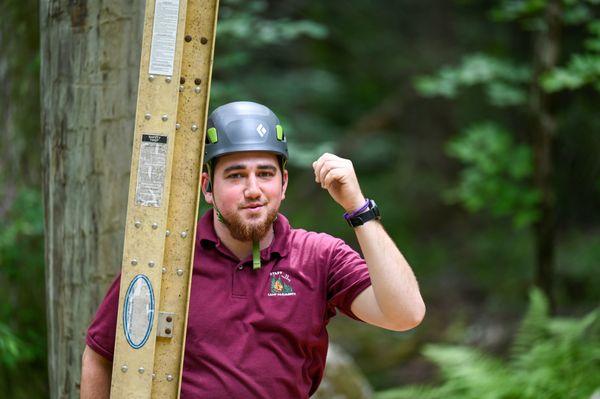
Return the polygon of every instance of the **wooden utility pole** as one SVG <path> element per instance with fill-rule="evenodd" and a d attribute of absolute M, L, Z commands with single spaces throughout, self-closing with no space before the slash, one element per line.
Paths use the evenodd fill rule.
<path fill-rule="evenodd" d="M 61 2 L 42 0 L 40 4 L 41 56 L 41 123 L 43 134 L 43 182 L 45 217 L 45 254 L 50 398 L 80 398 L 78 390 L 85 333 L 91 319 L 112 280 L 120 268 L 129 175 L 130 153 L 132 134 L 144 6 L 141 2 L 102 2 L 94 0 Z"/>

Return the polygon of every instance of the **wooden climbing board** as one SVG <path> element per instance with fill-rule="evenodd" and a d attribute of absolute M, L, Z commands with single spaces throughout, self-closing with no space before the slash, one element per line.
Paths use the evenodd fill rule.
<path fill-rule="evenodd" d="M 200 190 L 200 183 L 219 0 L 147 0 L 141 56 L 128 203 L 120 286 L 118 314 L 110 398 L 156 398 L 167 399 L 179 397 L 185 340 Z"/>

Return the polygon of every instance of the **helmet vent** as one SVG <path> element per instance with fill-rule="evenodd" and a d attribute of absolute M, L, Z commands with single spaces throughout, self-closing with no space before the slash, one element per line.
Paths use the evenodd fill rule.
<path fill-rule="evenodd" d="M 217 142 L 218 141 L 218 137 L 216 128 L 212 127 L 207 130 L 206 141 L 207 144 L 213 144 Z"/>

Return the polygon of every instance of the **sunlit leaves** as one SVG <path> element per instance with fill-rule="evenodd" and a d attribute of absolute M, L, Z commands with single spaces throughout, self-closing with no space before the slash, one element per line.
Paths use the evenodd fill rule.
<path fill-rule="evenodd" d="M 20 361 L 31 360 L 33 353 L 30 346 L 26 344 L 6 325 L 0 322 L 0 366 L 3 366 L 9 369 L 14 369 Z"/>
<path fill-rule="evenodd" d="M 240 67 L 250 62 L 254 59 L 252 52 L 270 45 L 285 45 L 301 36 L 316 39 L 324 38 L 327 34 L 327 30 L 324 25 L 310 20 L 295 20 L 285 17 L 274 19 L 265 16 L 269 4 L 264 0 L 241 1 L 237 0 L 227 0 L 222 2 L 220 10 L 220 18 L 217 27 L 217 36 L 220 48 L 225 50 L 220 53 L 218 59 L 218 69 Z"/>
<path fill-rule="evenodd" d="M 503 0 L 492 12 L 492 16 L 498 20 L 502 20 L 509 21 L 522 18 L 535 16 L 541 12 L 544 8 L 546 6 L 547 0 Z"/>
<path fill-rule="evenodd" d="M 543 77 L 542 82 L 544 89 L 550 92 L 554 92 L 566 89 L 572 90 L 577 89 L 587 84 L 591 84 L 596 90 L 600 91 L 600 54 L 588 54 L 586 55 L 577 55 L 573 56 L 568 65 L 563 68 L 558 68 Z"/>
<path fill-rule="evenodd" d="M 473 54 L 464 57 L 460 65 L 453 67 L 444 67 L 436 74 L 417 78 L 415 83 L 418 91 L 425 96 L 441 96 L 449 98 L 453 98 L 460 94 L 462 89 L 468 88 L 477 85 L 483 85 L 490 103 L 497 106 L 509 106 L 523 104 L 526 99 L 526 84 L 530 79 L 531 73 L 529 68 L 498 58 L 483 54 Z"/>
<path fill-rule="evenodd" d="M 509 133 L 493 123 L 482 123 L 471 127 L 448 143 L 447 152 L 450 156 L 459 160 L 463 165 L 457 185 L 446 193 L 446 198 L 452 203 L 459 203 L 471 212 L 488 211 L 495 216 L 502 217 L 511 216 L 515 227 L 521 227 L 529 225 L 537 219 L 538 215 L 536 208 L 540 195 L 530 187 L 530 178 L 532 174 L 533 166 L 531 152 L 529 146 L 516 144 Z"/>
<path fill-rule="evenodd" d="M 562 90 L 572 90 L 580 88 L 586 85 L 590 85 L 600 92 L 600 20 L 594 20 L 587 25 L 587 29 L 591 37 L 585 40 L 584 45 L 587 52 L 580 54 L 573 54 L 566 66 L 554 69 L 542 77 L 541 83 L 546 91 L 550 92 L 554 92 Z"/>
<path fill-rule="evenodd" d="M 280 43 L 294 39 L 300 36 L 305 36 L 315 38 L 322 38 L 327 35 L 327 31 L 323 26 L 312 21 L 304 20 L 295 21 L 288 19 L 271 20 L 263 19 L 256 15 L 240 13 L 229 19 L 226 19 L 218 25 L 219 29 L 219 34 L 224 37 L 230 36 L 238 40 L 242 40 L 253 46 L 258 46 L 266 44 Z"/>
<path fill-rule="evenodd" d="M 484 90 L 485 100 L 490 109 L 509 106 L 527 109 L 531 85 L 541 85 L 542 90 L 550 93 L 566 90 L 574 90 L 589 85 L 600 91 L 600 20 L 594 19 L 593 7 L 598 5 L 599 0 L 563 0 L 562 24 L 585 24 L 590 36 L 583 42 L 585 53 L 571 54 L 565 66 L 553 68 L 542 75 L 538 83 L 534 81 L 531 66 L 515 61 L 478 53 L 465 56 L 460 64 L 453 66 L 444 66 L 435 74 L 418 78 L 415 83 L 417 90 L 424 96 L 438 96 L 456 100 L 459 96 L 468 97 L 467 89 L 478 86 Z M 464 165 L 458 186 L 449 192 L 447 198 L 473 212 L 486 210 L 497 216 L 512 216 L 515 226 L 528 226 L 538 218 L 536 207 L 539 202 L 539 194 L 531 188 L 531 171 L 532 163 L 530 151 L 526 146 L 513 144 L 508 133 L 489 124 L 473 126 L 449 144 L 448 151 L 450 155 L 460 160 Z M 503 0 L 491 14 L 498 20 L 520 22 L 531 28 L 541 29 L 542 16 L 548 6 L 548 0 Z"/>
<path fill-rule="evenodd" d="M 587 39 L 584 43 L 585 48 L 589 51 L 596 52 L 600 53 L 600 20 L 594 20 L 587 25 L 587 29 L 591 37 Z"/>
<path fill-rule="evenodd" d="M 540 30 L 545 28 L 542 15 L 546 8 L 549 0 L 502 0 L 497 7 L 494 8 L 491 13 L 492 18 L 498 21 L 512 22 L 513 21 L 519 22 L 525 29 L 532 30 Z M 593 6 L 599 4 L 598 0 L 562 0 L 560 15 L 563 24 L 568 25 L 576 25 L 588 22 L 594 17 Z"/>

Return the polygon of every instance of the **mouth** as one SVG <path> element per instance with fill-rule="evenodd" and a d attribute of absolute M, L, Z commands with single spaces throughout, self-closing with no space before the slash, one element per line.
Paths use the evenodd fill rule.
<path fill-rule="evenodd" d="M 264 205 L 265 204 L 257 203 L 253 203 L 246 205 L 242 207 L 242 209 L 253 210 L 257 210 L 263 207 Z"/>

